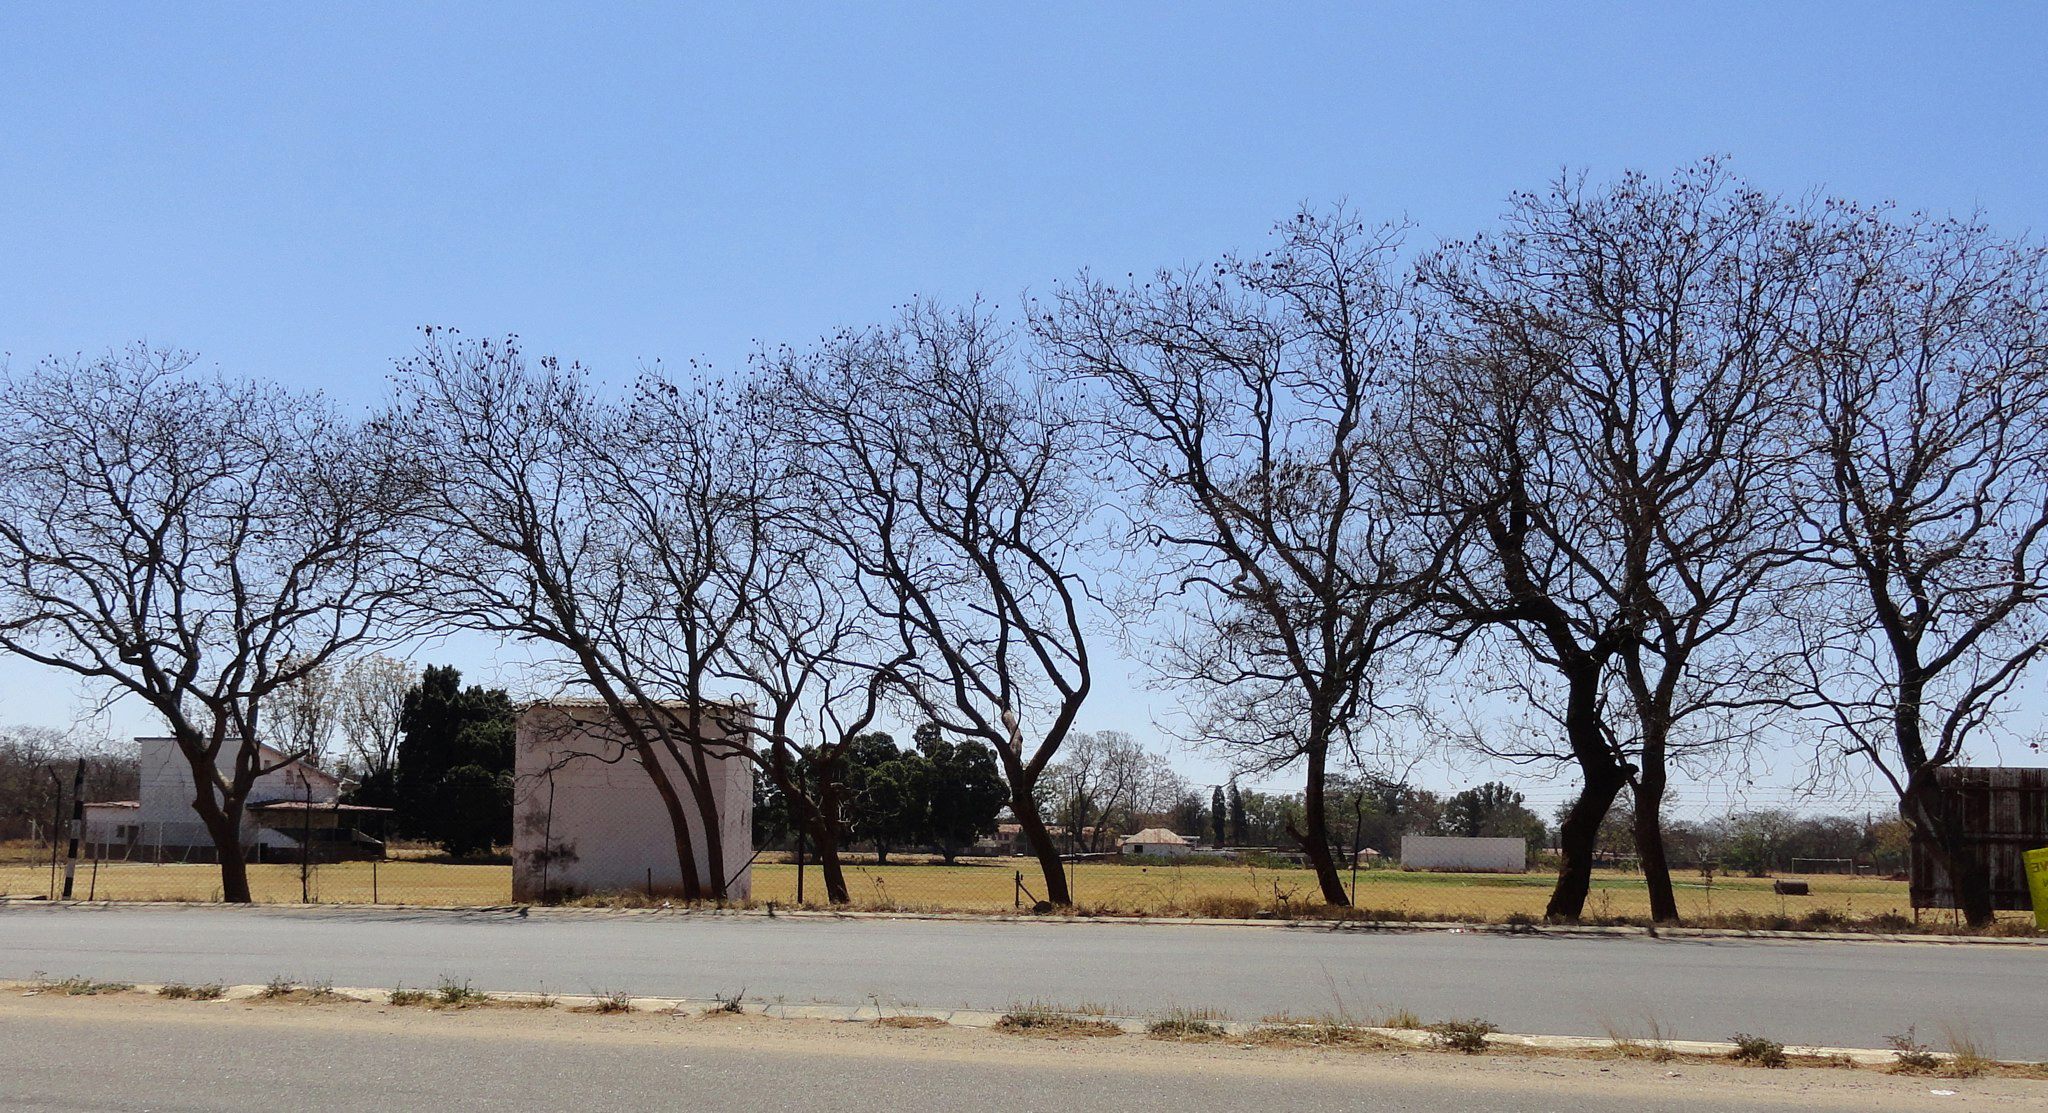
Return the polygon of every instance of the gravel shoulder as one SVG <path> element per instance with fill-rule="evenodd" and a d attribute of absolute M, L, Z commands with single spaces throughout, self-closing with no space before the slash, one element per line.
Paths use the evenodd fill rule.
<path fill-rule="evenodd" d="M 561 1108 L 600 1081 L 613 1108 L 654 1108 L 675 1097 L 676 1071 L 694 1084 L 716 1082 L 725 1097 L 711 1108 L 826 1108 L 886 1100 L 899 1109 L 949 1108 L 939 1100 L 991 1108 L 1045 1108 L 1061 1092 L 1084 1108 L 1172 1108 L 1171 1102 L 1242 1094 L 1268 1108 L 1348 1108 L 1367 1097 L 1384 1109 L 1732 1109 L 1893 1110 L 2041 1107 L 2045 1084 L 1993 1079 L 1943 1080 L 1843 1069 L 1764 1070 L 1733 1065 L 1417 1052 L 1252 1047 L 1229 1043 L 1170 1043 L 1140 1038 L 1038 1039 L 957 1027 L 909 1029 L 723 1014 L 578 1015 L 559 1008 L 430 1010 L 361 1003 L 175 1002 L 130 992 L 91 997 L 25 996 L 17 988 L 0 997 L 0 1057 L 17 1063 L 3 1089 L 12 1101 L 81 1108 L 239 1108 L 242 1083 L 259 1076 L 250 1103 L 284 1092 L 306 1092 L 310 1109 L 370 1098 L 468 1108 Z M 471 1064 L 451 1078 L 444 1063 Z"/>

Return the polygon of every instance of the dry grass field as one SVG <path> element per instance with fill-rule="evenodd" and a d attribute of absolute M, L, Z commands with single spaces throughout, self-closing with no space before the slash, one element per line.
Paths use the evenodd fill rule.
<path fill-rule="evenodd" d="M 1073 866 L 1072 884 L 1078 907 L 1089 914 L 1247 917 L 1264 914 L 1316 914 L 1321 908 L 1312 876 L 1301 869 L 1206 865 L 1192 866 L 1085 863 Z M 1904 882 L 1834 875 L 1809 876 L 1812 896 L 1784 898 L 1773 893 L 1769 879 L 1715 878 L 1710 886 L 1695 874 L 1678 877 L 1681 912 L 1688 920 L 1771 922 L 1782 918 L 1825 927 L 1830 920 L 1895 922 L 1912 918 Z M 1372 918 L 1501 921 L 1541 917 L 1552 879 L 1548 874 L 1503 875 L 1415 873 L 1383 868 L 1357 874 L 1356 905 Z M 933 864 L 852 865 L 847 870 L 855 907 L 869 909 L 999 912 L 1032 905 L 1042 887 L 1033 869 L 1023 869 L 1023 893 L 1016 884 L 1020 862 L 995 860 L 946 866 Z M 510 867 L 395 860 L 315 866 L 310 875 L 310 898 L 316 903 L 384 903 L 432 906 L 484 906 L 510 903 Z M 82 862 L 75 896 L 117 900 L 218 900 L 218 871 L 209 865 L 102 864 L 96 873 Z M 1638 921 L 1648 913 L 1645 890 L 1638 875 L 1603 871 L 1596 879 L 1586 915 L 1593 921 Z M 302 899 L 300 872 L 294 865 L 266 864 L 250 866 L 255 898 L 264 903 L 295 903 Z M 753 902 L 796 904 L 796 867 L 770 862 L 755 866 Z M 17 860 L 0 864 L 0 896 L 37 897 L 49 893 L 49 868 Z M 805 871 L 805 904 L 823 904 L 823 880 L 814 865 Z M 1947 922 L 1947 913 L 1926 914 L 1931 924 Z M 626 894 L 625 903 L 645 903 L 641 894 Z"/>

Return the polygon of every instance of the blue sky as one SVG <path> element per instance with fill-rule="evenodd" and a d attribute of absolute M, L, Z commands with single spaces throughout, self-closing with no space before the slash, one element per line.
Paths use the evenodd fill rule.
<path fill-rule="evenodd" d="M 1855 4 L 1663 5 L 778 4 L 689 15 L 681 6 L 353 5 L 9 5 L 0 9 L 0 347 L 12 362 L 142 340 L 197 350 L 230 372 L 275 376 L 369 404 L 422 323 L 510 333 L 621 378 L 646 360 L 737 366 L 754 347 L 878 318 L 911 294 L 1010 301 L 1087 265 L 1110 273 L 1183 262 L 1251 243 L 1297 204 L 1346 200 L 1363 214 L 1413 219 L 1424 242 L 1483 228 L 1511 190 L 1536 186 L 1567 165 L 1603 176 L 1721 153 L 1762 186 L 1985 214 L 2010 232 L 2048 228 L 2048 84 L 2039 77 L 2048 6 Z M 74 713 L 73 689 L 0 664 L 0 721 L 62 722 Z M 1158 696 L 1116 684 L 1092 724 L 1143 730 Z"/>

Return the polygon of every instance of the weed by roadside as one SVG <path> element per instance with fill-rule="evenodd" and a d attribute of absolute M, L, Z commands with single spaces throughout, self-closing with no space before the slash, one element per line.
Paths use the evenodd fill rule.
<path fill-rule="evenodd" d="M 1487 1036 L 1499 1031 L 1498 1026 L 1481 1019 L 1442 1021 L 1428 1026 L 1426 1030 L 1430 1033 L 1433 1046 L 1469 1054 L 1479 1054 L 1487 1048 Z"/>
<path fill-rule="evenodd" d="M 1728 1055 L 1729 1059 L 1761 1067 L 1774 1069 L 1787 1067 L 1788 1060 L 1783 1043 L 1765 1037 L 1738 1032 L 1729 1040 L 1736 1046 Z"/>
<path fill-rule="evenodd" d="M 938 1017 L 899 1015 L 882 1017 L 871 1022 L 871 1026 L 876 1027 L 903 1029 L 932 1029 L 949 1027 L 948 1022 Z"/>
<path fill-rule="evenodd" d="M 1612 1052 L 1617 1058 L 1657 1062 L 1671 1062 L 1678 1056 L 1671 1046 L 1671 1035 L 1655 1016 L 1645 1016 L 1643 1035 L 1639 1036 L 1629 1028 L 1604 1020 L 1603 1025 L 1612 1044 Z"/>
<path fill-rule="evenodd" d="M 334 991 L 330 980 L 302 984 L 277 975 L 256 995 L 260 1000 L 299 1003 L 326 1003 L 344 1001 L 352 999 Z"/>
<path fill-rule="evenodd" d="M 745 1013 L 743 1003 L 745 991 L 743 987 L 740 991 L 728 997 L 722 994 L 714 994 L 714 1004 L 704 1009 L 702 1016 L 730 1015 L 737 1015 Z"/>
<path fill-rule="evenodd" d="M 219 1000 L 225 993 L 225 987 L 217 982 L 194 985 L 174 982 L 162 985 L 157 991 L 158 996 L 169 999 L 186 999 L 204 1001 Z"/>
<path fill-rule="evenodd" d="M 1893 1048 L 1895 1061 L 1891 1068 L 1891 1073 L 1912 1074 L 1933 1074 L 1939 1072 L 1944 1065 L 1940 1056 L 1934 1053 L 1930 1045 L 1919 1042 L 1916 1037 L 1916 1029 L 1910 1025 L 1905 1032 L 1889 1036 L 1886 1041 Z"/>
<path fill-rule="evenodd" d="M 1193 1009 L 1175 1008 L 1162 1017 L 1151 1022 L 1146 1030 L 1152 1039 L 1188 1042 L 1222 1039 L 1226 1034 L 1223 1023 L 1228 1017 L 1220 1011 L 1206 1008 Z"/>
<path fill-rule="evenodd" d="M 630 1012 L 634 1009 L 630 996 L 622 990 L 614 991 L 594 991 L 595 1000 L 589 1004 L 577 1006 L 570 1011 L 579 1013 L 614 1014 Z"/>
<path fill-rule="evenodd" d="M 1055 1038 L 1062 1037 L 1107 1037 L 1121 1035 L 1123 1030 L 1117 1025 L 1095 1017 L 1077 1015 L 1076 1011 L 1061 1009 L 1043 1002 L 1034 1001 L 1014 1006 L 996 1022 L 995 1029 L 1011 1033 Z"/>
<path fill-rule="evenodd" d="M 54 994 L 68 996 L 91 996 L 125 992 L 134 988 L 131 983 L 104 982 L 76 976 L 52 980 L 38 972 L 32 992 L 43 994 Z"/>
<path fill-rule="evenodd" d="M 1260 1026 L 1245 1035 L 1243 1042 L 1251 1046 L 1270 1047 L 1389 1049 L 1403 1045 L 1354 1022 L 1348 1017 L 1329 1015 L 1317 1018 L 1302 1018 L 1279 1014 L 1265 1017 Z"/>

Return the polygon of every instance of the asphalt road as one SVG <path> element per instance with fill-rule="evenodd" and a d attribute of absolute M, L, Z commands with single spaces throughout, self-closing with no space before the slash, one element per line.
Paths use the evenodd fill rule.
<path fill-rule="evenodd" d="M 706 998 L 743 992 L 751 999 L 1000 1010 L 1021 1001 L 1100 1005 L 1118 1014 L 1151 1015 L 1175 1007 L 1212 1007 L 1236 1018 L 1343 1013 L 1368 1022 L 1403 1008 L 1424 1018 L 1483 1017 L 1512 1032 L 1577 1035 L 1643 1034 L 1653 1018 L 1667 1038 L 1720 1040 L 1740 1030 L 1802 1044 L 1876 1047 L 1913 1024 L 1924 1038 L 1964 1029 L 2004 1057 L 2048 1060 L 2048 947 L 2026 946 L 1557 937 L 1435 932 L 1376 934 L 1305 929 L 1103 924 L 1036 924 L 715 916 L 193 908 L 72 908 L 0 907 L 0 978 L 79 975 L 109 980 L 261 983 L 277 976 L 369 988 L 466 978 L 481 990 L 611 991 Z"/>
<path fill-rule="evenodd" d="M 2043 1084 L 1978 1080 L 1960 1083 L 1827 1070 L 1764 1071 L 1739 1067 L 1260 1050 L 1122 1039 L 1051 1041 L 966 1031 L 898 1032 L 845 1024 L 470 1010 L 456 1015 L 356 1006 L 307 1006 L 47 997 L 0 1001 L 0 1106 L 52 1110 L 489 1110 L 767 1110 L 1016 1111 L 1371 1110 L 1387 1113 L 1673 1113 L 1696 1110 L 1873 1112 L 2037 1107 Z"/>

